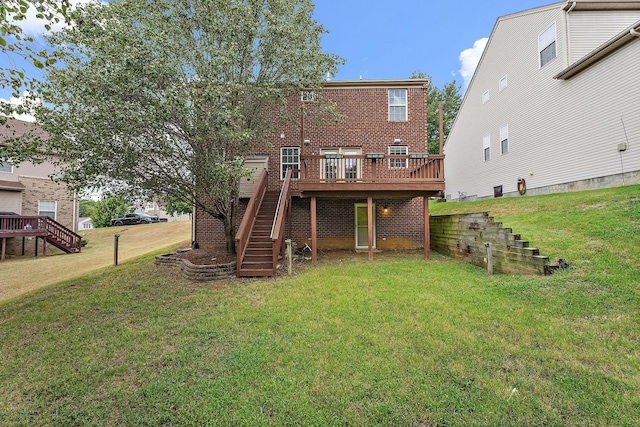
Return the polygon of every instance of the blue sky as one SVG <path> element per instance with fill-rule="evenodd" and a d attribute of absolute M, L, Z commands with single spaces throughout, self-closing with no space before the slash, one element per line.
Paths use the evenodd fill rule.
<path fill-rule="evenodd" d="M 333 80 L 409 78 L 413 70 L 420 70 L 431 76 L 434 84 L 439 87 L 454 80 L 466 90 L 466 82 L 470 79 L 497 18 L 504 15 L 552 3 L 548 0 L 491 0 L 486 2 L 475 0 L 460 0 L 453 2 L 426 0 L 315 0 L 315 17 L 330 33 L 323 36 L 322 45 L 326 51 L 336 54 L 347 60 Z M 33 18 L 26 26 L 30 33 L 36 35 L 43 30 L 42 24 Z M 9 100 L 11 95 L 9 91 L 0 89 L 0 99 Z M 75 4 L 84 0 L 70 0 Z"/>
<path fill-rule="evenodd" d="M 317 0 L 315 18 L 331 32 L 323 37 L 323 47 L 328 51 L 339 55 L 348 60 L 335 78 L 340 80 L 355 79 L 377 79 L 408 78 L 414 70 L 420 70 L 433 77 L 433 84 L 440 87 L 453 80 L 464 86 L 460 56 L 463 51 L 473 49 L 465 55 L 471 59 L 464 69 L 471 74 L 484 46 L 479 40 L 489 37 L 496 20 L 500 16 L 553 3 L 553 0 L 491 0 L 487 1 L 471 0 L 446 1 L 420 0 Z"/>

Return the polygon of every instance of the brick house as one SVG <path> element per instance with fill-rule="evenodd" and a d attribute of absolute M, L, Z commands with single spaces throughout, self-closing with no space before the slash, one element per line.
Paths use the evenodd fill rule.
<path fill-rule="evenodd" d="M 0 233 L 3 249 L 2 254 L 32 253 L 46 250 L 46 242 L 52 243 L 55 248 L 59 243 L 53 240 L 42 227 L 49 227 L 45 222 L 27 218 L 48 217 L 55 222 L 53 233 L 70 233 L 68 237 L 72 237 L 77 228 L 79 206 L 73 195 L 68 192 L 66 185 L 52 181 L 49 176 L 55 172 L 55 167 L 48 161 L 36 165 L 26 162 L 16 165 L 0 158 L 0 215 L 14 213 L 26 218 L 17 220 L 5 216 L 0 225 Z M 8 120 L 8 127 L 0 125 L 0 144 L 7 139 L 23 134 L 33 128 L 33 124 L 17 120 Z M 16 235 L 18 229 L 23 230 L 25 226 L 31 227 L 29 233 L 21 232 L 20 236 Z M 28 240 L 26 246 L 24 237 Z M 73 252 L 77 251 L 74 245 Z"/>
<path fill-rule="evenodd" d="M 280 126 L 267 143 L 257 144 L 254 155 L 247 158 L 245 166 L 256 169 L 254 176 L 241 184 L 237 243 L 239 275 L 268 275 L 267 255 L 274 269 L 284 233 L 301 247 L 307 244 L 312 248 L 312 258 L 316 258 L 318 249 L 344 249 L 367 250 L 371 259 L 373 250 L 425 248 L 425 258 L 429 257 L 428 228 L 428 197 L 439 195 L 444 189 L 443 155 L 427 155 L 426 99 L 429 79 L 403 79 L 405 80 L 327 81 L 323 87 L 322 98 L 335 103 L 337 112 L 346 118 L 338 123 L 315 126 L 306 111 L 312 109 L 319 96 L 308 92 L 289 100 L 287 108 L 301 113 L 299 123 Z M 194 216 L 194 239 L 201 247 L 224 246 L 223 224 L 197 209 Z M 260 247 L 264 260 L 257 256 Z M 270 243 L 274 250 L 266 251 Z"/>

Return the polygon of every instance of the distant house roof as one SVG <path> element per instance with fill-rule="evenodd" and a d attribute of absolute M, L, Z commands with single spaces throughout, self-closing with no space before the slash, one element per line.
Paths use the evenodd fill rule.
<path fill-rule="evenodd" d="M 32 123 L 19 120 L 15 119 L 7 119 L 6 124 L 0 126 L 0 141 L 4 140 L 4 139 L 17 137 L 29 131 L 33 131 L 34 130 L 38 131 L 42 137 L 44 134 L 37 126 Z"/>
<path fill-rule="evenodd" d="M 17 191 L 24 191 L 26 187 L 21 182 L 15 181 L 8 181 L 0 180 L 0 190 Z"/>

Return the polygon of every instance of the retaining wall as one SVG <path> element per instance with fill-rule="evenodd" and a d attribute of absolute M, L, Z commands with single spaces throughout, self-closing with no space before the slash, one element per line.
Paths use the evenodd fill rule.
<path fill-rule="evenodd" d="M 519 234 L 514 234 L 510 228 L 504 228 L 501 223 L 495 222 L 488 212 L 435 216 L 430 217 L 431 250 L 459 259 L 487 269 L 487 250 L 485 243 L 492 243 L 493 273 L 522 274 L 550 274 L 555 267 L 549 265 L 549 257 L 541 256 L 538 249 L 530 246 L 528 241 L 522 240 Z"/>

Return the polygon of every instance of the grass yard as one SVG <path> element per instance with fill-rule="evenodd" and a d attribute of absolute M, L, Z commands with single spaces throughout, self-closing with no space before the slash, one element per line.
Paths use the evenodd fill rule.
<path fill-rule="evenodd" d="M 131 226 L 100 228 L 79 231 L 84 239 L 88 240 L 88 245 L 77 254 L 65 254 L 59 251 L 53 255 L 41 256 L 13 256 L 0 264 L 0 303 L 24 294 L 96 269 L 112 265 L 114 261 L 114 235 L 119 233 L 119 262 L 172 245 L 181 244 L 181 247 L 189 247 L 191 228 L 191 221 L 148 224 Z"/>
<path fill-rule="evenodd" d="M 186 282 L 171 271 L 154 268 L 151 254 L 65 282 L 0 306 L 0 425 L 341 425 L 490 426 L 553 425 L 564 426 L 639 425 L 640 419 L 640 272 L 637 250 L 640 245 L 640 186 L 609 190 L 453 204 L 434 204 L 432 213 L 487 210 L 547 254 L 565 258 L 573 267 L 548 278 L 507 275 L 487 276 L 482 269 L 435 255 L 431 262 L 420 261 L 421 254 L 380 256 L 372 263 L 359 259 L 325 260 L 291 278 L 234 281 L 202 285 Z"/>

